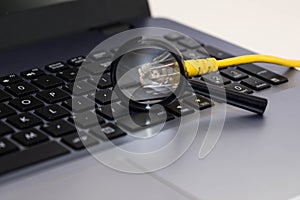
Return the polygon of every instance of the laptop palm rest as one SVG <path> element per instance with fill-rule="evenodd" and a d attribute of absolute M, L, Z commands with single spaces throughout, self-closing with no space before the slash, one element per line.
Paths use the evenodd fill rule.
<path fill-rule="evenodd" d="M 286 104 L 297 105 L 300 100 L 299 87 L 290 89 L 274 94 L 272 97 L 264 117 L 258 117 L 248 113 L 244 113 L 239 110 L 230 109 L 227 114 L 227 119 L 220 139 L 211 153 L 203 159 L 199 159 L 198 154 L 203 137 L 200 135 L 185 155 L 172 165 L 153 174 L 135 175 L 117 172 L 100 164 L 91 157 L 87 157 L 44 172 L 38 173 L 30 177 L 6 185 L 0 188 L 1 198 L 6 200 L 21 199 L 27 196 L 32 200 L 69 199 L 93 199 L 97 196 L 101 199 L 117 199 L 122 192 L 124 199 L 181 199 L 193 199 L 212 200 L 227 199 L 262 200 L 269 199 L 276 200 L 289 199 L 297 195 L 300 188 L 300 175 L 299 171 L 300 165 L 300 134 L 298 129 L 300 106 L 292 109 L 287 109 Z"/>

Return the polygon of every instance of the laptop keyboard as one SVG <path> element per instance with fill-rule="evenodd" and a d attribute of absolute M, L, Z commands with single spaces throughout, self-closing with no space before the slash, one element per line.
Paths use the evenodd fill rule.
<path fill-rule="evenodd" d="M 109 52 L 103 50 L 91 56 L 95 62 L 86 64 L 85 72 L 80 74 L 81 81 L 74 82 L 78 72 L 78 67 L 85 62 L 85 56 L 76 56 L 64 62 L 58 61 L 47 65 L 43 68 L 34 68 L 15 74 L 6 75 L 0 78 L 0 83 L 3 87 L 0 92 L 0 175 L 31 165 L 69 154 L 74 154 L 88 146 L 100 145 L 108 139 L 112 140 L 127 135 L 118 127 L 122 127 L 129 131 L 137 131 L 164 122 L 166 115 L 168 121 L 197 111 L 211 108 L 214 104 L 210 99 L 197 95 L 193 97 L 188 93 L 181 99 L 182 103 L 176 102 L 166 107 L 166 111 L 158 110 L 154 113 L 157 117 L 149 123 L 149 115 L 145 112 L 131 112 L 131 121 L 127 116 L 127 109 L 121 105 L 117 97 L 112 96 L 112 83 L 110 77 L 110 63 L 115 49 Z M 287 78 L 253 64 L 225 68 L 216 73 L 204 75 L 193 79 L 199 81 L 203 81 L 222 86 L 244 93 L 251 94 L 255 91 L 260 91 L 287 82 Z M 186 59 L 193 59 L 206 57 L 201 44 L 178 34 L 165 35 L 166 40 L 171 41 L 182 53 Z M 210 46 L 204 47 L 212 57 L 219 59 L 233 57 L 228 53 Z M 78 125 L 81 129 L 86 131 L 78 135 L 73 120 L 79 121 Z M 96 75 L 103 73 L 98 83 L 96 83 Z M 94 84 L 97 84 L 97 91 L 94 91 Z M 72 111 L 72 103 L 77 104 Z M 101 123 L 101 131 L 96 125 Z M 98 119 L 93 119 L 96 112 Z M 96 101 L 96 109 L 92 98 Z M 72 92 L 73 98 L 73 102 L 71 98 Z"/>

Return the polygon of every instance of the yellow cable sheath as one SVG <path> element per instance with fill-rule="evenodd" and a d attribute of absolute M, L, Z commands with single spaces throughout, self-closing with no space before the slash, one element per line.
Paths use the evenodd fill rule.
<path fill-rule="evenodd" d="M 192 77 L 204 74 L 215 72 L 218 70 L 218 64 L 216 59 L 214 58 L 209 58 L 205 59 L 187 60 L 184 61 L 185 70 L 188 77 Z"/>
<path fill-rule="evenodd" d="M 272 56 L 264 55 L 244 55 L 246 56 L 241 56 L 222 60 L 218 60 L 217 63 L 219 68 L 228 67 L 228 66 L 245 64 L 252 63 L 256 63 L 260 62 L 265 63 L 269 63 L 276 64 L 288 67 L 293 67 L 297 68 L 300 67 L 300 60 L 290 60 L 276 57 Z"/>
<path fill-rule="evenodd" d="M 237 65 L 252 63 L 268 63 L 280 65 L 288 67 L 299 68 L 300 68 L 300 60 L 291 60 L 265 55 L 244 55 L 246 56 L 242 56 L 231 58 L 221 60 L 217 60 L 214 58 L 199 59 L 193 60 L 185 60 L 184 63 L 186 73 L 188 77 L 191 77 L 201 75 L 218 71 L 219 68 L 222 68 L 230 66 Z"/>

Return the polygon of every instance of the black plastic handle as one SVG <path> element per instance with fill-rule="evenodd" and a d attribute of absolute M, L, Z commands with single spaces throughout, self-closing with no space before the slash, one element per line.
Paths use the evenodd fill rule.
<path fill-rule="evenodd" d="M 259 97 L 252 95 L 241 93 L 231 89 L 226 88 L 222 88 L 218 86 L 214 85 L 198 80 L 189 80 L 189 82 L 194 90 L 198 93 L 202 95 L 207 97 L 216 99 L 218 100 L 243 109 L 262 115 L 267 107 L 268 101 L 267 99 Z"/>

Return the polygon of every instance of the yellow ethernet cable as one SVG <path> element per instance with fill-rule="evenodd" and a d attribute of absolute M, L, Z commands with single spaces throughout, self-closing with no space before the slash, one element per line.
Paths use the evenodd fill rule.
<path fill-rule="evenodd" d="M 186 72 L 188 77 L 191 77 L 205 74 L 213 72 L 216 72 L 218 69 L 230 66 L 237 65 L 252 63 L 268 63 L 280 65 L 292 68 L 300 68 L 300 60 L 291 60 L 265 55 L 247 55 L 243 56 L 236 57 L 220 60 L 218 60 L 214 58 L 198 59 L 194 60 L 186 60 L 184 61 L 185 69 Z"/>

